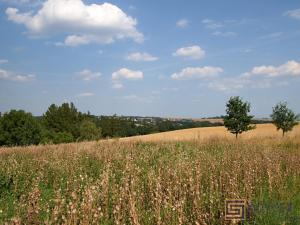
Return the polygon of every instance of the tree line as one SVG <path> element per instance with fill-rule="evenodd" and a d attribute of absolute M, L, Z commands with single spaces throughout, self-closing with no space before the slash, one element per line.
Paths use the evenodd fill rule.
<path fill-rule="evenodd" d="M 102 138 L 124 137 L 154 133 L 188 128 L 214 126 L 221 126 L 223 123 L 213 123 L 206 121 L 171 121 L 158 118 L 153 122 L 142 120 L 137 123 L 134 118 L 111 116 L 93 116 L 89 112 L 85 113 L 79 112 L 73 103 L 64 103 L 59 106 L 54 104 L 50 105 L 46 112 L 40 117 L 35 117 L 30 113 L 20 110 L 12 110 L 0 116 L 0 146 L 21 146 L 41 144 L 51 144 L 66 143 L 80 141 L 87 141 L 98 140 Z"/>
<path fill-rule="evenodd" d="M 96 116 L 78 111 L 73 103 L 64 103 L 59 106 L 54 104 L 50 105 L 46 112 L 40 117 L 35 117 L 30 113 L 20 110 L 12 110 L 0 116 L 0 146 L 21 146 L 43 144 L 51 144 L 66 143 L 80 141 L 87 141 L 98 140 L 102 138 L 124 137 L 149 134 L 159 132 L 198 127 L 218 126 L 222 126 L 222 123 L 212 123 L 208 121 L 193 121 L 189 120 L 173 121 L 157 118 L 155 121 L 141 120 L 137 123 L 135 118 L 126 117 L 122 118 L 115 115 L 111 116 Z M 243 132 L 256 128 L 253 124 L 259 122 L 254 120 L 252 115 L 249 115 L 250 111 L 250 103 L 244 101 L 238 96 L 230 98 L 226 105 L 226 115 L 222 117 L 226 128 L 237 137 Z M 287 131 L 291 131 L 298 122 L 299 117 L 292 110 L 288 108 L 286 102 L 280 102 L 274 107 L 271 115 L 272 121 L 276 126 L 278 130 L 282 130 L 283 137 Z"/>
<path fill-rule="evenodd" d="M 79 112 L 76 108 L 73 103 L 63 103 L 61 106 L 51 105 L 42 117 L 33 117 L 33 115 L 23 110 L 11 110 L 0 117 L 0 145 L 13 146 L 25 145 L 54 143 L 54 144 L 71 142 L 79 140 L 96 140 L 101 137 L 101 131 L 89 117 L 89 115 Z"/>

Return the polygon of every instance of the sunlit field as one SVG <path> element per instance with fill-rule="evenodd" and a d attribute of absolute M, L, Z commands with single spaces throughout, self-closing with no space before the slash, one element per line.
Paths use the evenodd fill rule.
<path fill-rule="evenodd" d="M 195 140 L 200 141 L 218 138 L 231 140 L 236 138 L 233 134 L 229 133 L 225 127 L 219 126 L 221 127 L 216 127 L 196 128 L 159 133 L 141 136 L 131 137 L 119 139 L 122 141 L 134 141 L 138 140 L 143 141 L 178 141 Z M 240 137 L 241 139 L 262 138 L 282 138 L 282 132 L 277 131 L 276 127 L 272 124 L 257 124 L 256 129 L 243 133 Z M 294 127 L 293 131 L 288 133 L 288 137 L 300 137 L 300 125 Z"/>
<path fill-rule="evenodd" d="M 300 76 L 300 0 L 213 1 L 209 0 L 172 1 L 142 0 L 113 1 L 89 0 L 0 0 L 0 215 L 0 225 L 246 225 L 300 225 L 300 109 L 299 98 Z"/>
<path fill-rule="evenodd" d="M 300 139 L 299 126 L 284 138 L 269 125 L 259 125 L 257 131 L 252 131 L 236 140 L 225 133 L 225 128 L 205 128 L 151 135 L 145 137 L 162 137 L 159 142 L 124 141 L 120 140 L 12 148 L 0 148 L 0 223 L 15 224 L 228 224 L 224 218 L 224 200 L 230 198 L 246 199 L 250 205 L 245 224 L 300 224 Z M 166 137 L 173 137 L 182 141 L 171 141 Z"/>

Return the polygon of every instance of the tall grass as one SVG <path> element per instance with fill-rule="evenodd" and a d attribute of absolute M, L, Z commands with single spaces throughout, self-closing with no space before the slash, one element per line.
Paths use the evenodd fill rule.
<path fill-rule="evenodd" d="M 235 141 L 218 139 L 201 142 L 140 143 L 106 142 L 71 144 L 8 149 L 0 149 L 0 223 L 17 224 L 228 224 L 224 219 L 224 201 L 228 198 L 236 198 L 247 199 L 250 208 L 245 224 L 300 224 L 300 139 L 294 138 L 280 140 L 267 138 Z"/>

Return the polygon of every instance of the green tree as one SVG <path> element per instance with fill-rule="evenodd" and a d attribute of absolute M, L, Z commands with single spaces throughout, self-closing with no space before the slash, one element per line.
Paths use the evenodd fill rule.
<path fill-rule="evenodd" d="M 226 105 L 226 111 L 227 115 L 224 118 L 224 124 L 227 129 L 232 133 L 235 134 L 236 138 L 238 137 L 238 134 L 242 134 L 241 133 L 255 128 L 255 126 L 251 126 L 251 121 L 253 117 L 253 116 L 247 114 L 250 112 L 250 103 L 246 102 L 242 102 L 244 101 L 238 96 L 234 96 L 236 97 L 231 97 L 227 104 Z"/>
<path fill-rule="evenodd" d="M 0 119 L 0 145 L 15 146 L 24 145 L 39 144 L 41 140 L 41 127 L 37 120 L 33 117 L 31 113 L 27 113 L 22 110 L 12 110 L 9 112 L 4 114 Z"/>
<path fill-rule="evenodd" d="M 277 130 L 282 130 L 282 136 L 284 136 L 286 132 L 290 131 L 292 130 L 294 126 L 298 124 L 297 119 L 298 121 L 299 116 L 295 115 L 295 114 L 292 110 L 287 107 L 287 103 L 285 102 L 280 102 L 274 107 L 273 108 L 273 112 L 271 115 L 273 122 L 277 128 Z"/>
<path fill-rule="evenodd" d="M 97 140 L 101 138 L 101 128 L 97 128 L 96 124 L 93 122 L 89 120 L 86 119 L 81 122 L 79 132 L 80 130 L 80 140 Z"/>
<path fill-rule="evenodd" d="M 79 130 L 80 123 L 83 119 L 83 115 L 79 112 L 77 110 L 73 103 L 64 103 L 60 106 L 57 106 L 54 104 L 51 105 L 43 116 L 43 123 L 46 128 L 47 129 L 52 132 L 57 133 L 62 133 L 66 134 L 67 133 L 69 135 L 64 135 L 62 136 L 67 136 L 69 137 L 65 140 L 69 140 L 72 135 L 73 139 L 73 140 L 79 138 L 80 135 Z"/>

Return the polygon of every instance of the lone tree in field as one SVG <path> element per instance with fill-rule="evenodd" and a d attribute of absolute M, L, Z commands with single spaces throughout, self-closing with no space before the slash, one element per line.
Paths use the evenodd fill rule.
<path fill-rule="evenodd" d="M 226 111 L 227 115 L 224 118 L 224 124 L 227 129 L 232 133 L 235 134 L 236 138 L 238 137 L 238 134 L 242 134 L 241 133 L 255 128 L 255 126 L 251 126 L 250 124 L 253 117 L 253 116 L 247 114 L 250 112 L 250 103 L 246 102 L 242 102 L 244 101 L 238 96 L 236 96 L 230 98 L 226 105 Z"/>
<path fill-rule="evenodd" d="M 277 130 L 282 130 L 282 136 L 284 136 L 286 132 L 290 131 L 292 130 L 294 126 L 298 124 L 297 119 L 300 117 L 296 115 L 295 114 L 292 110 L 287 107 L 287 103 L 285 102 L 280 102 L 274 107 L 273 108 L 273 112 L 271 115 L 273 122 L 277 128 Z"/>

